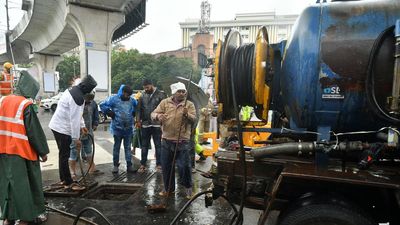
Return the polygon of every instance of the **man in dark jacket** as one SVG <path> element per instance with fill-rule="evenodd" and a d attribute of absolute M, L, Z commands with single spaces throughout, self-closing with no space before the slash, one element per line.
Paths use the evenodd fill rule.
<path fill-rule="evenodd" d="M 146 79 L 143 82 L 143 86 L 144 92 L 141 96 L 138 101 L 137 120 L 137 127 L 141 127 L 141 162 L 141 167 L 139 168 L 139 172 L 145 172 L 148 153 L 148 149 L 151 147 L 150 142 L 152 136 L 155 147 L 156 155 L 156 166 L 158 171 L 162 170 L 161 169 L 161 164 L 160 160 L 161 156 L 161 126 L 159 121 L 155 121 L 151 120 L 151 114 L 161 101 L 167 97 L 164 92 L 156 88 L 150 80 Z"/>

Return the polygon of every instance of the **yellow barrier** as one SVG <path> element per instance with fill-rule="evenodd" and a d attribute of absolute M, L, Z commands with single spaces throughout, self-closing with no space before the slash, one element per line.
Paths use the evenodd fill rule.
<path fill-rule="evenodd" d="M 203 148 L 203 155 L 207 157 L 207 156 L 211 156 L 218 151 L 219 143 L 217 143 L 217 133 L 215 132 L 211 132 L 207 133 L 203 133 L 199 135 L 201 136 L 205 139 L 211 138 L 212 140 L 212 147 L 206 146 L 202 146 Z"/>

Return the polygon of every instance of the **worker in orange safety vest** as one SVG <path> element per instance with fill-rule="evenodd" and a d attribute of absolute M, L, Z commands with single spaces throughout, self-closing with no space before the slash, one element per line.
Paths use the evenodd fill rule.
<path fill-rule="evenodd" d="M 11 63 L 7 62 L 3 64 L 3 70 L 1 74 L 0 75 L 0 95 L 4 96 L 12 93 L 12 87 L 13 77 L 11 73 L 11 69 L 13 66 Z"/>
<path fill-rule="evenodd" d="M 39 83 L 30 75 L 25 71 L 23 71 L 16 86 L 14 94 L 0 97 L 0 205 L 1 207 L 0 220 L 3 220 L 3 224 L 16 224 L 25 225 L 38 219 L 45 219 L 44 215 L 45 209 L 40 165 L 40 161 L 45 162 L 49 151 L 45 135 L 33 107 L 31 98 L 34 98 L 38 92 L 40 87 Z"/>

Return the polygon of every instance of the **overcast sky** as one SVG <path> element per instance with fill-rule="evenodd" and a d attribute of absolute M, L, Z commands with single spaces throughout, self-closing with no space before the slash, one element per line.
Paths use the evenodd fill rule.
<path fill-rule="evenodd" d="M 183 22 L 187 19 L 199 19 L 201 11 L 200 7 L 202 0 L 147 0 L 146 11 L 146 21 L 149 25 L 137 33 L 122 42 L 127 48 L 137 48 L 140 52 L 151 53 L 155 53 L 178 49 L 182 47 L 181 31 L 179 26 L 179 22 Z M 233 20 L 236 13 L 257 12 L 268 12 L 275 11 L 278 15 L 293 14 L 299 14 L 306 7 L 316 2 L 316 0 L 207 0 L 211 5 L 211 21 L 222 20 Z M 10 20 L 11 28 L 17 24 L 21 17 L 22 11 L 17 8 L 21 5 L 21 0 L 9 0 L 10 6 Z M 1 12 L 1 8 L 4 8 L 5 0 L 0 0 L 0 32 L 6 29 L 5 15 Z"/>
<path fill-rule="evenodd" d="M 155 53 L 178 49 L 182 47 L 182 34 L 179 26 L 179 22 L 183 22 L 189 18 L 195 18 L 199 19 L 201 11 L 200 7 L 202 0 L 148 0 L 146 7 L 146 21 L 149 25 L 137 33 L 122 42 L 127 48 L 137 48 L 140 52 Z M 222 20 L 233 20 L 236 13 L 253 12 L 267 12 L 274 11 L 278 14 L 299 14 L 307 6 L 316 2 L 316 0 L 207 0 L 211 5 L 211 21 Z"/>

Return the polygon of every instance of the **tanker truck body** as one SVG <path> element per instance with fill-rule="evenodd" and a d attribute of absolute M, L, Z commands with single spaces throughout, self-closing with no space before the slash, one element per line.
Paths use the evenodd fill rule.
<path fill-rule="evenodd" d="M 366 85 L 369 63 L 375 63 L 375 87 L 374 91 L 382 108 L 385 108 L 386 97 L 391 96 L 393 77 L 395 40 L 392 33 L 389 37 L 383 37 L 384 41 L 378 50 L 375 62 L 369 62 L 374 44 L 383 31 L 394 25 L 400 16 L 400 1 L 355 1 L 353 2 L 339 2 L 310 7 L 301 14 L 292 37 L 288 40 L 282 63 L 281 73 L 276 75 L 281 77 L 281 90 L 286 112 L 291 121 L 290 127 L 294 128 L 298 127 L 316 131 L 319 126 L 328 126 L 334 131 L 340 132 L 378 129 L 385 126 L 393 125 L 392 121 L 387 121 L 374 113 L 374 108 L 368 102 L 366 90 Z"/>
<path fill-rule="evenodd" d="M 255 44 L 242 44 L 240 32 L 231 29 L 224 41 L 218 44 L 215 62 L 215 82 L 219 113 L 220 126 L 227 126 L 231 132 L 226 140 L 225 148 L 216 154 L 217 165 L 213 175 L 213 197 L 224 196 L 240 205 L 263 210 L 258 224 L 269 224 L 270 212 L 276 210 L 280 213 L 276 224 L 283 225 L 366 225 L 383 223 L 400 224 L 400 168 L 398 139 L 400 74 L 398 58 L 400 50 L 396 37 L 400 32 L 400 0 L 366 0 L 362 1 L 339 1 L 316 4 L 305 9 L 300 15 L 288 40 L 277 44 L 268 43 L 267 28 L 260 28 Z M 243 146 L 242 132 L 267 132 L 271 134 L 262 147 Z M 238 121 L 239 108 L 247 105 L 254 107 L 254 112 L 261 121 Z M 267 120 L 272 121 L 272 128 L 266 128 L 261 126 Z"/>

